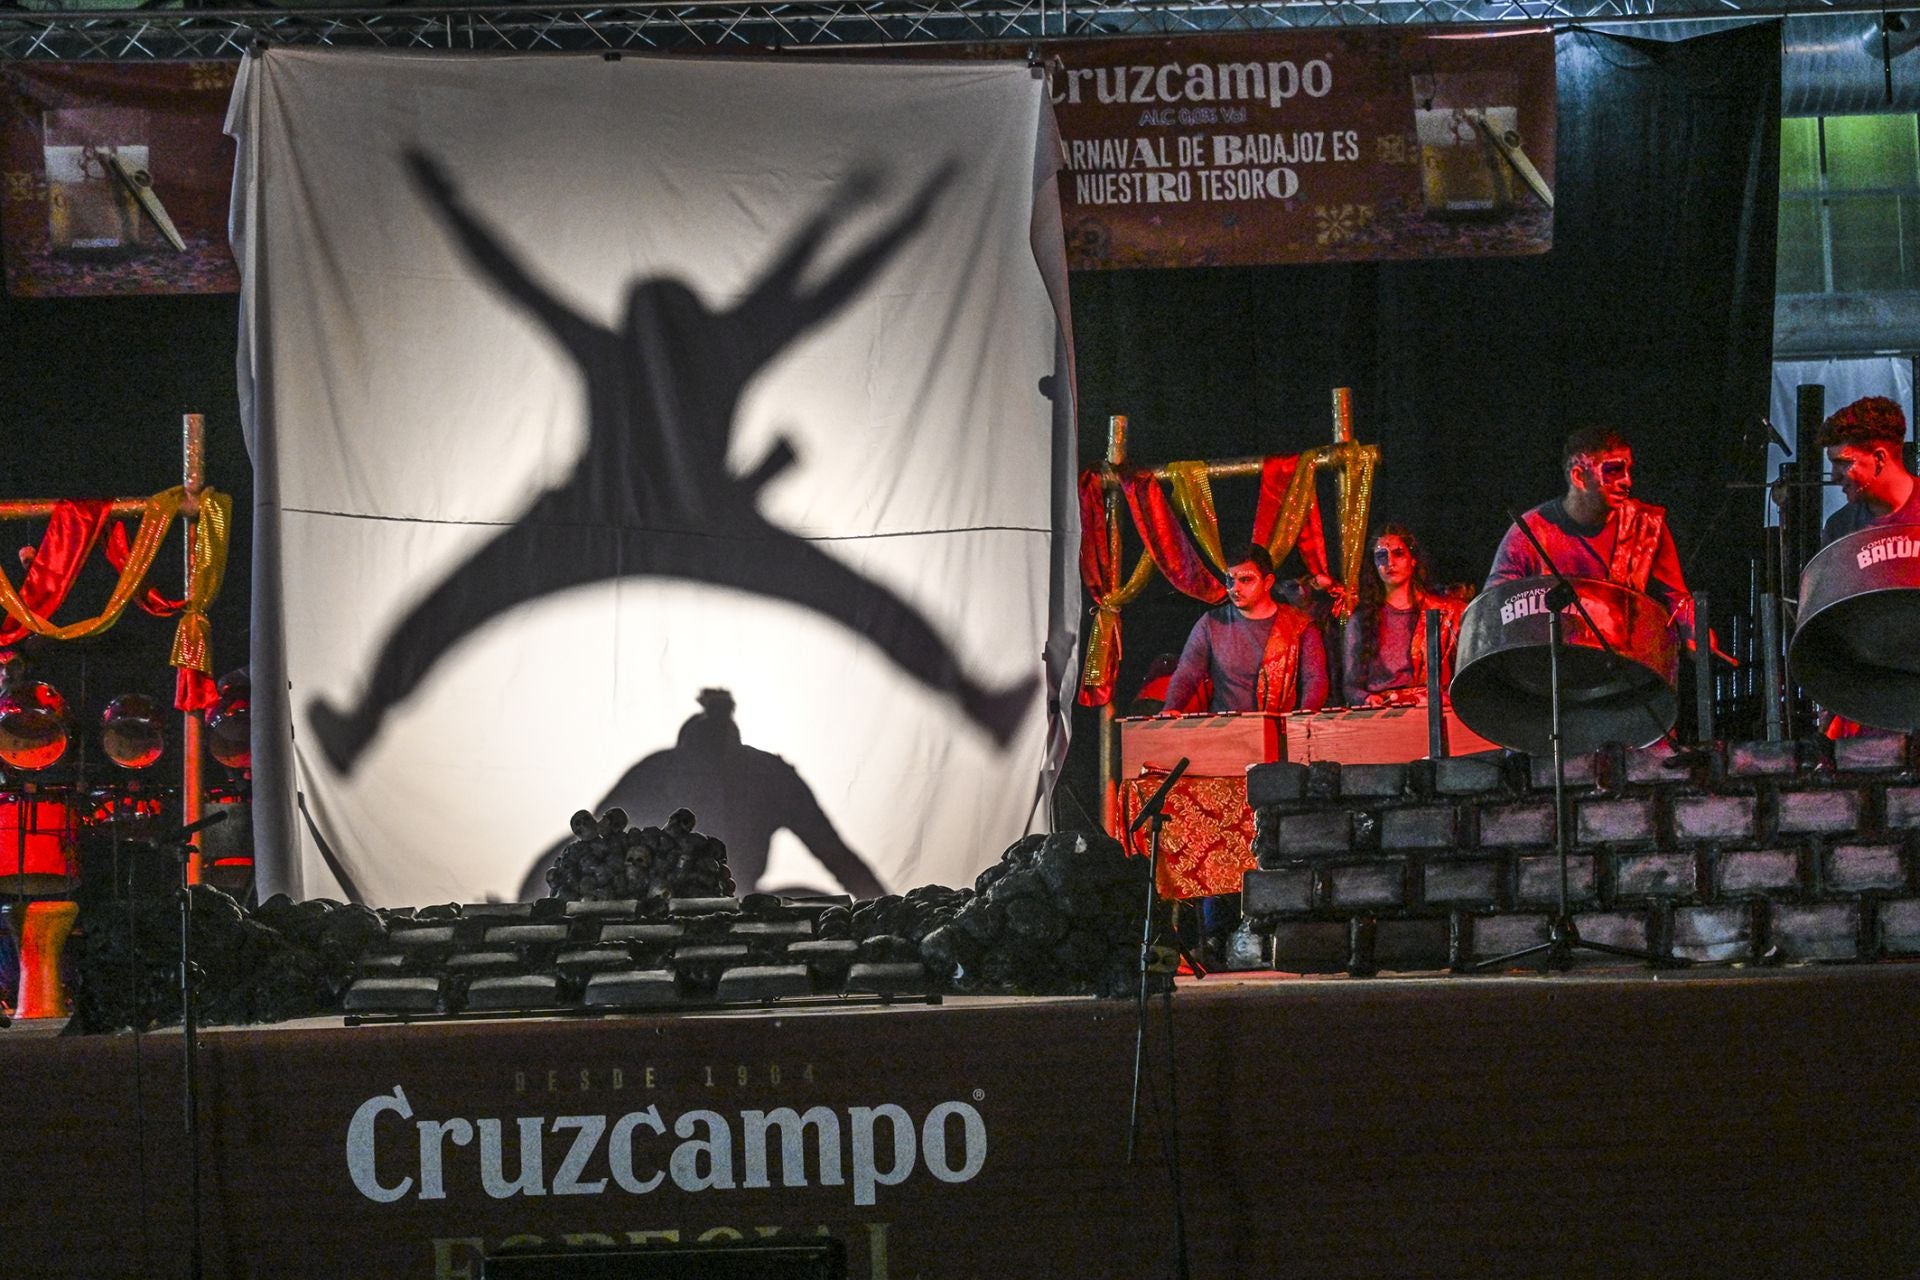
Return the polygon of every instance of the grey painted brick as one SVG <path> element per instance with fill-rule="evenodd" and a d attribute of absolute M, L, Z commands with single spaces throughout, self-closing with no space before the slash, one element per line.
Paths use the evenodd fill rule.
<path fill-rule="evenodd" d="M 1247 803 L 1253 808 L 1301 802 L 1306 795 L 1307 765 L 1298 763 L 1276 762 L 1258 764 L 1249 768 L 1246 773 Z"/>
<path fill-rule="evenodd" d="M 1902 892 L 1907 888 L 1907 878 L 1898 844 L 1879 845 L 1840 845 L 1827 852 L 1823 862 L 1822 886 L 1827 892 L 1852 893 L 1875 891 Z"/>
<path fill-rule="evenodd" d="M 1661 897 L 1676 899 L 1688 899 L 1698 896 L 1700 885 L 1698 861 L 1692 853 L 1617 854 L 1613 864 L 1615 897 L 1622 899 Z"/>
<path fill-rule="evenodd" d="M 1848 960 L 1860 957 L 1859 908 L 1855 903 L 1777 904 L 1772 908 L 1769 933 L 1771 944 L 1784 958 L 1796 960 Z"/>
<path fill-rule="evenodd" d="M 1517 861 L 1516 903 L 1526 905 L 1558 905 L 1560 877 L 1558 855 L 1521 856 Z M 1589 903 L 1598 899 L 1595 877 L 1596 859 L 1591 855 L 1571 855 L 1568 860 L 1568 900 L 1570 904 Z"/>
<path fill-rule="evenodd" d="M 1634 785 L 1646 785 L 1694 780 L 1698 766 L 1692 762 L 1676 765 L 1673 759 L 1675 751 L 1664 738 L 1649 747 L 1629 749 L 1625 752 L 1625 774 L 1627 782 Z"/>
<path fill-rule="evenodd" d="M 1336 801 L 1341 793 L 1341 764 L 1336 761 L 1312 761 L 1307 767 L 1306 796 L 1309 801 Z"/>
<path fill-rule="evenodd" d="M 1755 838 L 1758 802 L 1755 797 L 1734 795 L 1716 796 L 1676 796 L 1672 806 L 1675 836 L 1680 840 L 1749 841 Z"/>
<path fill-rule="evenodd" d="M 1501 791 L 1504 787 L 1504 756 L 1484 752 L 1471 755 L 1445 757 L 1434 761 L 1434 787 L 1437 794 L 1465 796 Z"/>
<path fill-rule="evenodd" d="M 1920 955 L 1920 899 L 1893 899 L 1878 903 L 1878 921 L 1881 946 L 1888 953 L 1903 955 Z"/>
<path fill-rule="evenodd" d="M 1348 852 L 1352 838 L 1350 813 L 1343 809 L 1329 809 L 1320 811 L 1280 815 L 1274 823 L 1274 847 L 1282 858 L 1298 857 L 1303 855 Z"/>
<path fill-rule="evenodd" d="M 1613 911 L 1576 914 L 1574 918 L 1575 929 L 1583 941 L 1647 952 L 1652 949 L 1648 918 L 1643 911 Z M 1619 965 L 1633 963 L 1632 958 L 1616 956 L 1603 952 L 1581 950 L 1574 953 L 1578 962 Z"/>
<path fill-rule="evenodd" d="M 1405 764 L 1350 764 L 1343 767 L 1340 776 L 1341 796 L 1349 798 L 1399 798 L 1407 793 L 1409 780 L 1408 769 Z"/>
<path fill-rule="evenodd" d="M 1375 969 L 1393 971 L 1409 971 L 1442 969 L 1447 967 L 1449 959 L 1450 928 L 1448 919 L 1380 920 L 1376 926 L 1372 958 Z"/>
<path fill-rule="evenodd" d="M 1578 803 L 1576 824 L 1577 844 L 1650 842 L 1657 834 L 1655 806 L 1652 796 L 1621 799 L 1587 800 Z"/>
<path fill-rule="evenodd" d="M 1284 866 L 1270 869 L 1254 869 L 1246 872 L 1243 879 L 1242 898 L 1243 914 L 1249 916 L 1268 916 L 1286 913 L 1304 913 L 1311 910 L 1314 874 L 1308 866 Z"/>
<path fill-rule="evenodd" d="M 1920 786 L 1888 787 L 1885 792 L 1887 816 L 1886 820 L 1888 828 L 1896 828 L 1920 826 Z"/>
<path fill-rule="evenodd" d="M 1498 904 L 1504 879 L 1504 858 L 1446 858 L 1436 857 L 1423 860 L 1423 899 L 1430 905 L 1494 906 Z"/>
<path fill-rule="evenodd" d="M 1530 802 L 1507 806 L 1491 806 L 1479 810 L 1479 843 L 1483 846 L 1551 845 L 1553 841 L 1553 807 L 1551 803 Z"/>
<path fill-rule="evenodd" d="M 1780 741 L 1748 741 L 1728 744 L 1728 775 L 1739 777 L 1774 777 L 1790 775 L 1798 770 L 1801 758 L 1801 744 L 1796 740 L 1784 739 Z"/>
<path fill-rule="evenodd" d="M 1323 887 L 1325 906 L 1339 910 L 1402 906 L 1406 900 L 1406 860 L 1389 858 L 1361 863 L 1331 865 L 1325 868 Z"/>
<path fill-rule="evenodd" d="M 1692 906 L 1676 908 L 1672 915 L 1672 951 L 1674 955 L 1701 962 L 1726 963 L 1751 960 L 1755 939 L 1752 909 L 1744 904 L 1717 906 Z"/>
<path fill-rule="evenodd" d="M 1451 806 L 1429 806 L 1390 810 L 1382 816 L 1381 847 L 1387 850 L 1448 848 L 1456 841 L 1456 810 Z"/>
<path fill-rule="evenodd" d="M 1271 962 L 1274 969 L 1282 972 L 1321 973 L 1346 971 L 1349 958 L 1349 927 L 1346 921 L 1290 921 L 1277 924 L 1272 933 Z"/>
<path fill-rule="evenodd" d="M 1549 934 L 1549 921 L 1545 915 L 1513 915 L 1472 916 L 1470 951 L 1474 958 L 1483 960 L 1517 951 L 1547 941 Z"/>
<path fill-rule="evenodd" d="M 1563 762 L 1566 787 L 1593 787 L 1598 779 L 1598 753 L 1589 752 L 1566 756 Z M 1551 791 L 1554 785 L 1553 761 L 1550 752 L 1529 757 L 1529 776 L 1532 788 L 1541 791 Z"/>
<path fill-rule="evenodd" d="M 1802 853 L 1795 849 L 1729 851 L 1717 855 L 1714 867 L 1714 886 L 1716 894 L 1725 897 L 1798 893 L 1804 887 Z"/>
<path fill-rule="evenodd" d="M 1899 770 L 1906 767 L 1908 756 L 1908 741 L 1905 734 L 1885 732 L 1873 732 L 1835 740 L 1832 745 L 1836 770 L 1842 772 L 1870 772 Z"/>
<path fill-rule="evenodd" d="M 1831 834 L 1852 832 L 1859 822 L 1860 793 L 1850 790 L 1814 791 L 1783 791 L 1778 796 L 1778 831 L 1783 834 Z"/>

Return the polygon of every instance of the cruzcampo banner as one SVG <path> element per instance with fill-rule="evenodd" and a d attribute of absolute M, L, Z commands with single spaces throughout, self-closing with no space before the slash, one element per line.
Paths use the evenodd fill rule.
<path fill-rule="evenodd" d="M 1074 269 L 1195 266 L 1537 254 L 1551 247 L 1555 108 L 1554 48 L 1551 32 L 1537 29 L 1513 33 L 1325 30 L 1173 39 L 1063 42 L 1046 48 L 1053 95 L 1065 156 L 1061 193 L 1070 265 Z"/>

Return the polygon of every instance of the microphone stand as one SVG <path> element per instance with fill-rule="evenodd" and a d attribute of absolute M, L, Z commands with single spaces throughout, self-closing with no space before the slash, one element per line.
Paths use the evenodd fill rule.
<path fill-rule="evenodd" d="M 1137 1024 L 1126 1160 L 1133 1165 L 1138 1135 L 1146 1053 L 1151 958 L 1156 938 L 1155 917 L 1158 900 L 1158 872 L 1166 804 L 1173 787 L 1189 766 L 1190 760 L 1182 756 L 1127 829 L 1130 836 L 1149 824 L 1149 869 L 1138 971 Z M 1183 1193 L 1178 1146 L 1177 1058 L 1171 1000 L 1174 985 L 1170 980 L 1162 992 L 1168 1050 L 1168 1110 L 1164 1120 L 1163 1149 L 1173 1196 L 1175 1279 L 1187 1280 L 1189 1275 Z M 1205 971 L 1176 939 L 1175 945 L 1198 977 L 1205 977 Z"/>
<path fill-rule="evenodd" d="M 189 1280 L 200 1280 L 203 1274 L 202 1229 L 196 990 L 197 967 L 193 964 L 191 951 L 192 889 L 189 877 L 194 848 L 191 836 L 226 819 L 227 813 L 223 810 L 188 825 L 155 843 L 161 847 L 171 847 L 179 864 L 177 895 L 180 908 L 178 983 L 181 996 L 184 1055 L 183 1084 L 183 1119 L 189 1168 L 190 1228 Z"/>
<path fill-rule="evenodd" d="M 1640 960 L 1655 965 L 1685 966 L 1688 960 L 1581 938 L 1571 913 L 1569 883 L 1570 842 L 1567 834 L 1560 660 L 1563 643 L 1563 612 L 1570 606 L 1575 608 L 1604 652 L 1617 661 L 1618 653 L 1594 624 L 1571 581 L 1560 571 L 1548 551 L 1525 520 L 1508 513 L 1535 549 L 1556 584 L 1548 592 L 1550 727 L 1554 781 L 1554 835 L 1559 874 L 1557 908 L 1550 918 L 1547 940 L 1467 966 L 1467 972 L 1482 972 L 1537 955 L 1543 955 L 1543 973 L 1571 969 L 1573 951 L 1583 949 Z"/>

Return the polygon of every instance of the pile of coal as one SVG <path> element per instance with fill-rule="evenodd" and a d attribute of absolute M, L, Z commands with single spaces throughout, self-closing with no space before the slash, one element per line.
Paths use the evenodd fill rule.
<path fill-rule="evenodd" d="M 323 900 L 293 903 L 283 895 L 270 899 L 250 916 L 225 892 L 200 884 L 191 891 L 190 955 L 196 970 L 197 1020 L 209 1025 L 273 1022 L 337 1012 L 357 955 L 386 928 L 379 915 L 367 908 Z M 74 963 L 72 1033 L 92 1033 L 173 1025 L 183 1018 L 179 986 L 180 912 L 178 897 L 170 894 L 88 903 L 70 949 Z"/>
<path fill-rule="evenodd" d="M 858 903 L 851 909 L 848 937 L 860 944 L 859 960 L 866 963 L 905 963 L 921 961 L 921 944 L 928 935 L 951 921 L 973 898 L 974 890 L 922 885 L 902 895 L 891 894 Z M 829 924 L 823 916 L 821 926 Z"/>
<path fill-rule="evenodd" d="M 1117 841 L 1098 833 L 1060 832 L 1024 837 L 976 879 L 974 891 L 942 891 L 965 896 L 956 911 L 920 938 L 919 956 L 931 972 L 955 991 L 988 993 L 1129 995 L 1137 990 L 1141 916 L 1147 900 L 1147 861 L 1128 856 Z"/>
<path fill-rule="evenodd" d="M 735 887 L 727 865 L 725 843 L 695 831 L 696 815 L 684 808 L 674 811 L 664 827 L 631 827 L 626 813 L 616 806 L 597 819 L 587 810 L 578 811 L 569 822 L 574 835 L 546 876 L 552 895 L 566 899 L 610 900 L 637 899 L 646 907 L 663 912 L 670 899 L 731 897 Z"/>

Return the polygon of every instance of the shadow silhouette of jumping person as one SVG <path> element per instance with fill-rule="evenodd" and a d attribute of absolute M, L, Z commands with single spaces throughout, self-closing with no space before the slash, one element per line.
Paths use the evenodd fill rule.
<path fill-rule="evenodd" d="M 779 755 L 745 745 L 734 717 L 735 702 L 727 689 L 703 689 L 697 698 L 702 710 L 682 724 L 675 747 L 649 754 L 629 769 L 592 811 L 598 814 L 616 806 L 626 811 L 632 826 L 663 825 L 674 810 L 686 807 L 696 815 L 699 831 L 725 843 L 729 871 L 742 894 L 759 889 L 768 864 L 772 838 L 780 829 L 791 831 L 855 899 L 880 897 L 886 890 L 867 863 L 846 844 L 798 771 Z M 568 842 L 562 840 L 541 857 L 521 885 L 522 901 L 551 894 L 546 875 Z"/>
<path fill-rule="evenodd" d="M 466 255 L 499 290 L 537 321 L 580 369 L 588 401 L 588 440 L 574 470 L 412 606 L 385 639 L 357 705 L 343 712 L 320 698 L 309 704 L 308 719 L 334 769 L 349 774 L 378 734 L 385 716 L 410 696 L 454 646 L 503 611 L 574 587 L 630 577 L 656 576 L 709 583 L 786 601 L 823 615 L 866 637 L 920 683 L 953 699 L 973 722 L 1004 746 L 1028 711 L 1041 681 L 1036 673 L 998 690 L 971 680 L 949 643 L 912 604 L 759 513 L 760 488 L 797 459 L 791 443 L 782 436 L 752 468 L 736 475 L 726 461 L 739 401 L 746 387 L 785 347 L 851 302 L 922 226 L 935 199 L 954 177 L 951 165 L 933 176 L 898 215 L 813 284 L 800 280 L 835 223 L 879 192 L 873 174 L 851 176 L 791 238 L 748 292 L 730 309 L 710 310 L 684 283 L 669 277 L 640 278 L 630 286 L 618 330 L 587 319 L 538 282 L 501 240 L 468 209 L 446 172 L 423 152 L 407 153 L 409 172 Z"/>

